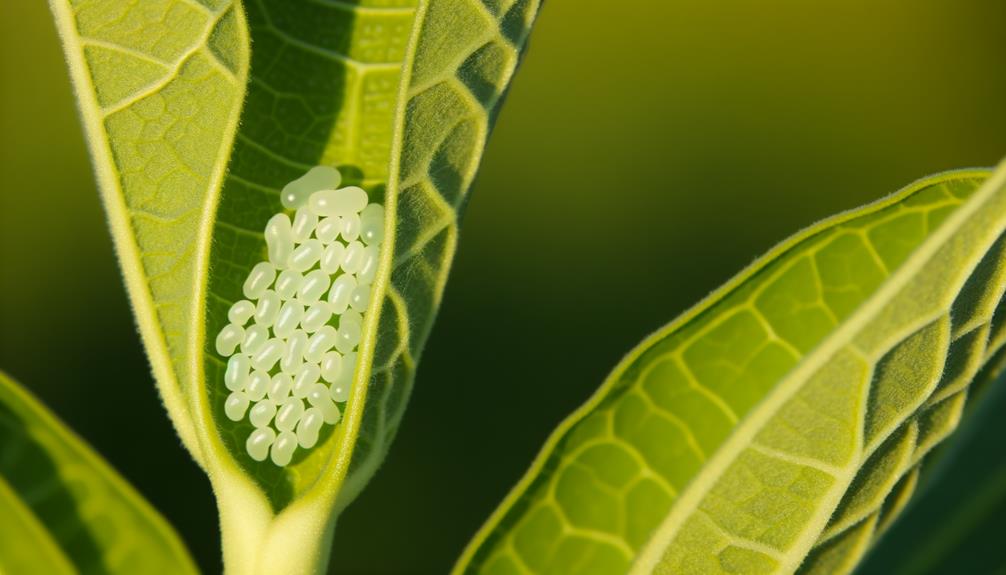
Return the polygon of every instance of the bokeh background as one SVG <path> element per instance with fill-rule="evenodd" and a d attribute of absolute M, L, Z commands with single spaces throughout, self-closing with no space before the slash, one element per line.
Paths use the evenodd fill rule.
<path fill-rule="evenodd" d="M 333 567 L 345 573 L 444 573 L 477 527 L 528 465 L 549 431 L 595 389 L 624 353 L 781 239 L 820 218 L 880 197 L 924 175 L 950 168 L 993 165 L 1006 154 L 1006 3 L 997 1 L 743 0 L 548 0 L 494 133 L 464 222 L 460 249 L 399 436 L 381 472 L 338 523 Z M 207 573 L 220 570 L 215 509 L 208 482 L 180 446 L 159 403 L 114 258 L 55 32 L 43 0 L 0 1 L 0 320 L 0 366 L 22 381 L 97 448 L 175 524 Z"/>

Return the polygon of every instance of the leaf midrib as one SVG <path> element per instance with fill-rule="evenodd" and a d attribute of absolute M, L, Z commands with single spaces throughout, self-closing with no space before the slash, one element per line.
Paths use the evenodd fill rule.
<path fill-rule="evenodd" d="M 527 470 L 477 532 L 453 567 L 452 574 L 457 575 L 464 572 L 471 563 L 477 551 L 536 478 L 548 459 L 572 427 L 588 416 L 611 392 L 613 388 L 644 353 L 671 334 L 679 331 L 706 313 L 713 305 L 727 297 L 742 285 L 799 244 L 827 230 L 866 214 L 878 212 L 897 203 L 921 188 L 952 177 L 989 177 L 989 169 L 978 168 L 953 170 L 922 178 L 905 186 L 899 190 L 864 206 L 848 209 L 828 217 L 799 231 L 776 245 L 729 280 L 689 308 L 674 320 L 650 334 L 629 352 L 615 367 L 596 391 L 552 432 Z"/>
<path fill-rule="evenodd" d="M 753 432 L 765 425 L 783 404 L 793 396 L 822 363 L 851 342 L 856 334 L 911 281 L 916 271 L 922 268 L 960 227 L 998 193 L 1006 193 L 1000 189 L 1006 184 L 1006 166 L 993 174 L 976 194 L 959 208 L 920 245 L 886 282 L 844 322 L 801 361 L 741 422 L 675 501 L 672 510 L 637 556 L 630 574 L 637 575 L 652 572 L 676 534 L 712 487 L 715 481 L 748 445 Z M 788 562 L 779 568 L 786 571 L 795 570 L 828 521 L 827 515 L 818 514 L 817 518 L 805 527 L 799 539 L 783 554 Z M 935 310 L 931 315 L 916 319 L 903 329 L 909 333 L 933 322 L 943 314 Z M 820 509 L 830 509 L 836 505 L 843 494 L 841 490 L 832 489 L 822 501 Z M 858 470 L 856 466 L 850 465 L 845 476 L 836 477 L 839 485 L 850 482 Z M 860 436 L 851 461 L 861 461 L 864 447 Z M 977 249 L 973 264 L 964 268 L 971 270 L 985 252 Z M 868 393 L 870 387 L 866 385 L 864 393 Z"/>
<path fill-rule="evenodd" d="M 358 360 L 363 367 L 355 380 L 349 405 L 352 409 L 344 421 L 347 429 L 337 450 L 326 464 L 325 471 L 334 465 L 336 473 L 321 472 L 321 481 L 311 489 L 321 488 L 332 506 L 339 500 L 350 502 L 356 493 L 344 493 L 342 488 L 350 465 L 365 407 L 367 394 L 373 369 L 372 364 L 376 347 L 379 321 L 384 311 L 385 298 L 393 293 L 399 302 L 405 300 L 390 281 L 397 244 L 397 218 L 399 197 L 401 153 L 404 140 L 404 128 L 409 100 L 409 91 L 418 43 L 429 5 L 429 0 L 417 0 L 409 42 L 405 52 L 396 102 L 385 197 L 385 241 L 381 251 L 381 258 L 372 293 L 379 293 L 382 297 L 371 297 L 371 309 L 365 319 Z M 410 327 L 405 313 L 397 313 L 400 320 L 400 345 L 404 347 L 405 358 L 412 359 L 407 345 L 410 340 Z M 361 476 L 369 479 L 369 473 Z M 379 460 L 372 465 L 380 465 Z"/>

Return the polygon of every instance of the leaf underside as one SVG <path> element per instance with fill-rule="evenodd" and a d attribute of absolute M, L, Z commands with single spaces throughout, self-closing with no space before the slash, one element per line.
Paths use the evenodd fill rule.
<path fill-rule="evenodd" d="M 102 195 L 136 317 L 163 398 L 182 440 L 197 459 L 202 459 L 188 397 L 195 385 L 190 358 L 199 334 L 193 328 L 198 315 L 197 289 L 205 274 L 204 253 L 205 221 L 227 160 L 230 141 L 244 94 L 248 50 L 241 5 L 227 0 L 146 0 L 137 3 L 114 0 L 50 0 L 67 58 Z"/>
<path fill-rule="evenodd" d="M 459 219 L 497 109 L 516 68 L 539 0 L 247 0 L 241 3 L 218 0 L 155 0 L 132 4 L 114 0 L 53 0 L 128 285 L 165 402 L 183 440 L 208 470 L 250 476 L 276 512 L 317 486 L 340 488 L 339 505 L 348 503 L 377 469 L 399 424 L 411 389 L 416 362 L 437 309 L 457 240 Z M 282 210 L 277 191 L 311 167 L 323 164 L 339 166 L 347 181 L 360 184 L 392 214 L 360 350 L 361 363 L 354 391 L 341 424 L 324 432 L 314 450 L 300 451 L 287 468 L 252 461 L 243 448 L 251 424 L 231 422 L 224 414 L 223 365 L 212 346 L 251 266 L 267 257 L 262 231 L 269 217 Z"/>
<path fill-rule="evenodd" d="M 958 424 L 972 378 L 1006 341 L 1001 301 L 1006 285 L 1006 192 L 1004 167 L 982 186 L 988 172 L 957 172 L 929 178 L 875 204 L 829 219 L 787 240 L 696 307 L 646 340 L 623 361 L 598 392 L 554 432 L 534 465 L 469 546 L 455 571 L 489 573 L 848 573 L 910 498 L 923 457 Z"/>
<path fill-rule="evenodd" d="M 261 230 L 270 216 L 282 210 L 277 190 L 315 164 L 337 165 L 349 180 L 367 189 L 372 200 L 396 206 L 397 218 L 384 248 L 394 250 L 379 274 L 388 277 L 376 326 L 363 336 L 376 341 L 365 395 L 353 395 L 343 423 L 323 434 L 317 448 L 300 452 L 286 469 L 252 461 L 242 445 L 252 427 L 227 421 L 222 408 L 227 392 L 222 382 L 224 368 L 207 337 L 206 380 L 215 419 L 231 454 L 259 481 L 277 510 L 312 487 L 336 457 L 345 460 L 355 448 L 342 498 L 344 504 L 360 490 L 381 461 L 401 419 L 412 384 L 416 362 L 437 308 L 457 241 L 458 219 L 503 91 L 514 70 L 537 3 L 525 1 L 490 7 L 472 0 L 437 0 L 419 5 L 409 1 L 363 3 L 358 8 L 342 3 L 297 3 L 255 0 L 245 3 L 254 48 L 248 96 L 217 215 L 207 305 L 207 333 L 215 333 L 225 325 L 227 308 L 241 297 L 241 287 L 248 270 L 267 253 Z M 395 126 L 404 68 L 410 72 L 402 125 Z M 412 54 L 409 43 L 415 25 L 421 26 Z M 357 387 L 367 380 L 366 369 L 359 370 Z"/>
<path fill-rule="evenodd" d="M 975 379 L 961 427 L 934 455 L 935 461 L 926 467 L 920 479 L 917 494 L 903 514 L 858 567 L 856 573 L 871 574 L 923 575 L 927 573 L 1002 573 L 1004 558 L 1001 548 L 1004 519 L 1006 515 L 1006 463 L 1002 441 L 1006 434 L 1006 420 L 1002 416 L 1006 408 L 1006 389 L 1001 380 L 1003 349 Z"/>
<path fill-rule="evenodd" d="M 163 518 L 104 461 L 33 398 L 0 371 L 0 572 L 61 574 L 84 573 L 195 573 L 196 569 L 185 548 Z"/>

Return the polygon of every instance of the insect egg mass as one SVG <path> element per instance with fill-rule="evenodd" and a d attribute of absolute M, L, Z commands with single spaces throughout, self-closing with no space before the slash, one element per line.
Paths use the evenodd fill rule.
<path fill-rule="evenodd" d="M 224 403 L 224 415 L 236 423 L 247 418 L 255 429 L 246 437 L 245 448 L 250 457 L 259 462 L 268 458 L 280 468 L 290 463 L 297 450 L 314 448 L 325 425 L 337 425 L 351 391 L 364 318 L 368 308 L 384 232 L 384 207 L 370 202 L 367 192 L 358 186 L 341 186 L 342 176 L 335 168 L 319 165 L 284 187 L 279 197 L 284 208 L 293 211 L 293 218 L 285 211 L 270 217 L 263 230 L 269 259 L 252 267 L 243 285 L 244 299 L 233 304 L 228 313 L 229 323 L 219 331 L 215 341 L 216 352 L 228 360 L 223 383 L 230 392 Z"/>

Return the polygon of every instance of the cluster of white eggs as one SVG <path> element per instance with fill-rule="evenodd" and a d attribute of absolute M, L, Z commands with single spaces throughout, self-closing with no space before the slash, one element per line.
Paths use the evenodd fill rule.
<path fill-rule="evenodd" d="M 357 349 L 377 267 L 384 230 L 384 207 L 370 202 L 366 191 L 356 186 L 339 187 L 342 175 L 333 167 L 315 167 L 282 189 L 281 200 L 285 209 L 295 210 L 292 222 L 286 212 L 275 214 L 264 227 L 269 259 L 254 265 L 242 287 L 245 298 L 233 304 L 228 313 L 229 322 L 215 338 L 216 351 L 228 360 L 223 382 L 230 391 L 223 410 L 232 421 L 241 421 L 247 415 L 254 428 L 245 444 L 249 456 L 259 462 L 269 457 L 276 466 L 287 466 L 298 448 L 310 449 L 317 443 L 323 424 L 335 425 L 341 418 L 340 406 L 348 400 L 356 367 Z"/>

